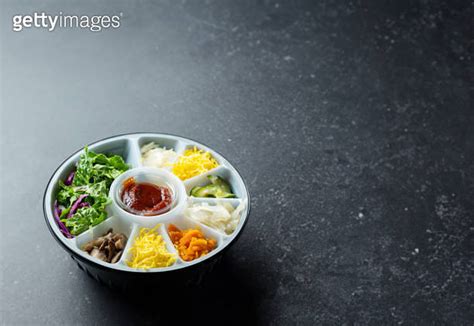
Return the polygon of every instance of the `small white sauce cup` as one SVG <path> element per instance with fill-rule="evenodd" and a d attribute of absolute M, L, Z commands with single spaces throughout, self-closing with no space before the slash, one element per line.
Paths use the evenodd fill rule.
<path fill-rule="evenodd" d="M 186 193 L 185 188 L 181 180 L 173 174 L 165 169 L 161 169 L 145 167 L 140 167 L 129 170 L 122 174 L 114 180 L 110 188 L 109 196 L 112 200 L 109 208 L 114 214 L 132 222 L 151 227 L 159 223 L 167 222 L 169 220 L 180 214 L 186 205 Z M 152 215 L 145 215 L 139 212 L 133 213 L 133 211 L 123 203 L 121 198 L 123 189 L 124 182 L 129 178 L 133 178 L 136 183 L 148 183 L 166 187 L 170 190 L 172 197 L 171 207 L 164 213 L 157 212 Z"/>

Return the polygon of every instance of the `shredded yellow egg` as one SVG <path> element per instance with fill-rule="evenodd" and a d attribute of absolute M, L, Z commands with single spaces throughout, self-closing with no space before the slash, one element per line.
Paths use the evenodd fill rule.
<path fill-rule="evenodd" d="M 205 152 L 194 147 L 193 149 L 189 149 L 184 152 L 172 166 L 172 172 L 182 180 L 188 179 L 206 172 L 212 169 L 217 167 L 219 165 L 209 152 Z"/>
<path fill-rule="evenodd" d="M 172 265 L 176 260 L 175 254 L 170 253 L 167 249 L 165 242 L 162 237 L 156 230 L 160 227 L 160 223 L 153 228 L 141 228 L 139 233 L 129 251 L 131 254 L 130 258 L 127 262 L 127 265 L 132 268 L 147 269 L 162 267 L 166 267 Z"/>

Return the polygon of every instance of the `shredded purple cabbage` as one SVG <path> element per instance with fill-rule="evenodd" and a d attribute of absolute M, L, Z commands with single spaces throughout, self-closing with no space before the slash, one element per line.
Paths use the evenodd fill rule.
<path fill-rule="evenodd" d="M 67 218 L 73 217 L 71 216 L 76 212 L 79 207 L 79 206 L 84 198 L 88 197 L 88 195 L 87 194 L 83 194 L 78 197 L 78 198 L 73 204 L 67 216 Z"/>
<path fill-rule="evenodd" d="M 90 207 L 90 204 L 87 202 L 82 202 L 78 205 L 78 209 L 84 207 Z"/>
<path fill-rule="evenodd" d="M 64 184 L 67 186 L 71 185 L 73 181 L 75 175 L 75 171 L 74 171 L 72 172 L 71 172 L 65 181 Z"/>
<path fill-rule="evenodd" d="M 53 215 L 57 223 L 60 228 L 60 230 L 67 238 L 71 238 L 73 237 L 70 233 L 66 226 L 61 222 L 60 218 L 61 210 L 58 205 L 57 200 L 54 203 Z"/>

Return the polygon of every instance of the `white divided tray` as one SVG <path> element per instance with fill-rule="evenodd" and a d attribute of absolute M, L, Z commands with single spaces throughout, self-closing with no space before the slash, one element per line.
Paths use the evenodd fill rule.
<path fill-rule="evenodd" d="M 176 183 L 179 195 L 177 202 L 169 212 L 155 216 L 139 216 L 128 213 L 118 206 L 114 193 L 118 184 L 124 180 L 126 176 L 122 175 L 115 180 L 111 187 L 109 195 L 112 202 L 107 208 L 108 216 L 106 220 L 94 227 L 73 238 L 69 239 L 62 234 L 53 216 L 53 207 L 58 188 L 58 182 L 66 179 L 70 172 L 74 170 L 81 153 L 82 149 L 75 153 L 60 165 L 51 178 L 46 190 L 44 198 L 44 207 L 45 217 L 54 236 L 75 254 L 107 268 L 140 273 L 165 272 L 185 268 L 211 258 L 216 255 L 236 239 L 245 224 L 249 211 L 249 195 L 245 184 L 242 178 L 235 168 L 221 155 L 204 145 L 189 139 L 172 135 L 153 133 L 136 133 L 116 136 L 99 141 L 88 146 L 91 151 L 108 155 L 116 154 L 122 156 L 131 169 L 124 173 L 129 175 L 131 171 L 156 172 L 169 176 L 171 181 Z M 186 149 L 195 147 L 209 152 L 219 164 L 219 166 L 203 174 L 182 181 L 171 173 L 171 168 L 162 169 L 142 167 L 140 147 L 152 141 L 159 146 L 174 150 L 180 156 Z M 139 232 L 141 227 L 152 227 L 161 224 L 158 230 L 166 243 L 168 250 L 176 255 L 176 262 L 168 267 L 149 269 L 148 270 L 131 268 L 125 263 L 129 257 L 129 250 Z M 195 202 L 206 202 L 211 205 L 220 202 L 227 202 L 237 207 L 241 202 L 245 202 L 245 209 L 241 212 L 238 226 L 231 235 L 224 234 L 207 226 L 184 217 L 183 212 L 188 205 Z M 170 223 L 181 229 L 198 228 L 208 237 L 217 240 L 217 247 L 209 253 L 197 259 L 188 262 L 181 259 L 167 233 L 167 228 Z M 91 256 L 81 248 L 89 241 L 98 238 L 108 231 L 111 227 L 116 232 L 124 233 L 128 239 L 125 249 L 119 261 L 113 264 L 102 261 Z M 230 185 L 237 198 L 200 198 L 188 196 L 190 191 L 194 186 L 207 184 L 207 175 L 217 175 L 223 177 Z"/>

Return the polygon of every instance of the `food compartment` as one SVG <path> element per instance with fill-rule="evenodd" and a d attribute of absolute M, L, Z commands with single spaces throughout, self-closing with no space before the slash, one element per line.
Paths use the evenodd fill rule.
<path fill-rule="evenodd" d="M 242 218 L 247 209 L 247 200 L 237 199 L 226 199 L 204 198 L 190 198 L 188 206 L 184 211 L 183 214 L 187 219 L 205 226 L 219 233 L 225 237 L 232 236 L 239 228 L 242 222 Z"/>
<path fill-rule="evenodd" d="M 146 145 L 153 142 L 154 143 L 158 146 L 162 148 L 170 149 L 178 153 L 182 150 L 183 146 L 180 145 L 180 141 L 177 139 L 172 137 L 160 136 L 143 136 L 138 139 L 138 144 L 140 149 L 141 149 Z"/>
<path fill-rule="evenodd" d="M 165 224 L 165 228 L 169 238 L 183 263 L 189 263 L 206 259 L 206 256 L 218 250 L 219 247 L 223 245 L 223 238 L 219 233 L 206 226 L 188 219 L 182 216 L 180 216 L 173 221 Z M 180 237 L 176 234 L 181 231 Z"/>
<path fill-rule="evenodd" d="M 82 150 L 69 159 L 56 178 L 52 180 L 54 184 L 51 209 L 55 223 L 65 237 L 70 238 L 75 237 L 89 230 L 92 225 L 103 222 L 110 212 L 107 207 L 108 197 L 108 188 L 116 176 L 130 168 L 124 160 L 128 139 L 119 139 L 100 145 L 93 145 Z"/>
<path fill-rule="evenodd" d="M 166 169 L 171 170 L 173 165 L 176 161 L 183 150 L 185 145 L 176 138 L 161 136 L 162 137 L 154 136 L 145 136 L 138 139 L 139 153 L 140 157 L 139 160 L 141 166 Z"/>
<path fill-rule="evenodd" d="M 186 145 L 184 151 L 180 154 L 178 158 L 171 168 L 172 173 L 176 175 L 180 179 L 184 181 L 205 173 L 216 168 L 220 166 L 221 163 L 219 158 L 213 154 L 213 152 L 203 147 L 195 145 Z"/>
<path fill-rule="evenodd" d="M 167 181 L 164 177 L 150 174 L 137 174 L 139 175 L 129 177 L 123 181 L 121 186 L 117 187 L 117 191 L 114 198 L 121 208 L 129 213 L 142 216 L 153 216 L 165 213 L 172 209 L 176 205 L 177 199 L 177 191 L 173 185 Z"/>
<path fill-rule="evenodd" d="M 76 239 L 76 244 L 79 249 L 89 255 L 94 259 L 113 264 L 118 263 L 124 254 L 132 231 L 132 225 L 125 223 L 117 217 L 113 216 L 98 225 L 79 235 Z"/>
<path fill-rule="evenodd" d="M 110 140 L 112 141 L 97 144 L 93 144 L 89 146 L 89 150 L 98 153 L 102 153 L 108 156 L 114 155 L 118 155 L 122 157 L 126 163 L 131 164 L 133 161 L 133 154 L 134 142 L 132 139 L 120 138 L 122 139 Z M 83 151 L 81 149 L 81 154 Z"/>
<path fill-rule="evenodd" d="M 220 166 L 224 164 L 224 163 L 221 159 L 220 155 L 214 155 L 214 151 L 204 146 L 197 144 L 185 144 L 183 153 L 184 152 L 187 150 L 191 150 L 196 149 L 205 152 L 209 152 L 211 155 L 213 159 L 215 159 L 219 167 Z"/>
<path fill-rule="evenodd" d="M 187 198 L 183 183 L 169 171 L 147 167 L 142 167 L 127 171 L 115 179 L 110 188 L 109 195 L 111 199 L 110 209 L 114 214 L 131 223 L 136 223 L 145 227 L 153 227 L 157 224 L 166 221 L 171 220 L 185 207 Z M 166 199 L 162 196 L 166 193 Z"/>
<path fill-rule="evenodd" d="M 168 269 L 181 262 L 178 255 L 165 230 L 164 224 L 160 223 L 148 228 L 137 224 L 135 226 L 122 258 L 121 263 L 131 269 L 147 271 L 155 271 Z"/>
<path fill-rule="evenodd" d="M 192 195 L 191 192 L 195 187 L 204 187 L 209 185 L 213 182 L 209 178 L 209 176 L 216 176 L 220 178 L 229 185 L 231 193 L 237 198 L 245 198 L 246 192 L 243 184 L 240 183 L 238 178 L 235 173 L 228 168 L 224 166 L 219 166 L 217 168 L 195 177 L 184 181 L 186 192 L 189 196 L 197 198 L 203 198 Z M 226 199 L 224 198 L 218 198 L 221 199 Z"/>

